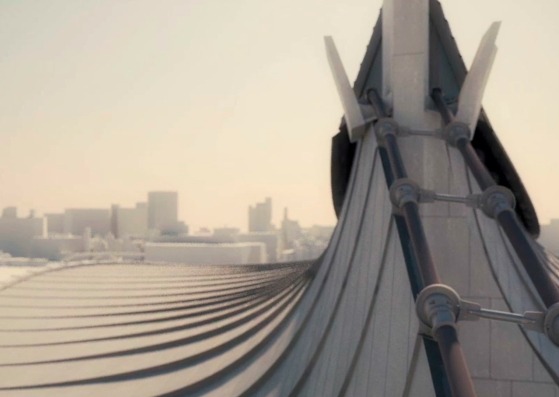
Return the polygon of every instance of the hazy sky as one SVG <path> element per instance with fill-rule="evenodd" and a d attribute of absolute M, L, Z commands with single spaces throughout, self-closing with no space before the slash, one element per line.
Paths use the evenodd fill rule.
<path fill-rule="evenodd" d="M 63 0 L 0 0 L 0 206 L 17 205 L 22 213 L 31 208 L 44 212 L 61 211 L 67 207 L 108 207 L 112 202 L 127 206 L 146 199 L 148 190 L 178 190 L 180 217 L 195 229 L 201 226 L 247 226 L 247 206 L 268 196 L 273 197 L 274 221 L 278 224 L 285 206 L 303 225 L 335 223 L 329 184 L 330 137 L 336 132 L 342 112 L 325 58 L 322 36 L 333 35 L 351 80 L 356 74 L 381 6 L 380 0 L 175 0 L 105 0 L 85 1 Z M 559 127 L 559 2 L 555 0 L 446 0 L 442 4 L 464 58 L 468 66 L 483 33 L 494 19 L 503 21 L 498 41 L 499 50 L 483 104 L 498 134 L 528 188 L 542 222 L 558 216 Z"/>

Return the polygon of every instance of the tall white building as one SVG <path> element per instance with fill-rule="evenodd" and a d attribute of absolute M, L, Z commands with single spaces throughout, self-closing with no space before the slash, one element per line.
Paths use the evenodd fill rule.
<path fill-rule="evenodd" d="M 178 223 L 178 193 L 170 191 L 156 191 L 148 193 L 148 229 L 157 229 L 161 231 L 171 228 L 175 228 Z"/>
<path fill-rule="evenodd" d="M 273 229 L 271 221 L 272 215 L 272 202 L 270 197 L 267 197 L 264 202 L 257 203 L 253 206 L 249 206 L 248 212 L 249 224 L 248 226 L 249 232 L 268 232 Z"/>

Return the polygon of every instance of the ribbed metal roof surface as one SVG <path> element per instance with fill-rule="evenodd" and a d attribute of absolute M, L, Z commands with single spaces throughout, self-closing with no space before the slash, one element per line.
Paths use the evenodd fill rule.
<path fill-rule="evenodd" d="M 203 388 L 209 383 L 228 376 L 260 352 L 262 345 L 284 326 L 308 286 L 312 264 L 305 262 L 267 266 L 202 266 L 131 264 L 105 264 L 69 267 L 42 273 L 14 285 L 0 293 L 0 310 L 2 342 L 0 349 L 1 393 L 12 395 L 155 395 Z"/>

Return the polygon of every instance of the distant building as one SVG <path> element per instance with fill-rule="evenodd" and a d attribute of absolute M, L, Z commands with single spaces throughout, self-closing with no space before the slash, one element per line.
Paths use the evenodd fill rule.
<path fill-rule="evenodd" d="M 176 228 L 178 223 L 178 193 L 170 191 L 157 191 L 148 193 L 148 229 L 156 229 L 161 231 L 172 228 Z"/>
<path fill-rule="evenodd" d="M 547 249 L 553 253 L 559 256 L 559 219 L 551 219 L 549 224 L 544 224 L 540 225 L 540 235 L 537 241 L 541 244 Z"/>
<path fill-rule="evenodd" d="M 221 228 L 215 228 L 213 231 L 213 238 L 222 242 L 238 242 L 239 240 L 240 229 L 232 227 L 223 227 Z"/>
<path fill-rule="evenodd" d="M 13 219 L 17 218 L 17 208 L 15 207 L 6 207 L 5 209 L 4 207 L 2 214 L 2 218 L 7 219 Z"/>
<path fill-rule="evenodd" d="M 314 225 L 307 229 L 308 234 L 314 238 L 320 240 L 322 240 L 329 241 L 331 237 L 334 230 L 334 226 L 328 226 Z"/>
<path fill-rule="evenodd" d="M 229 243 L 219 244 L 187 243 L 145 243 L 145 260 L 148 262 L 161 262 L 212 265 L 241 264 L 259 264 L 265 262 L 265 244 L 252 242 L 250 243 Z"/>
<path fill-rule="evenodd" d="M 44 237 L 46 234 L 46 223 L 44 218 L 36 218 L 32 212 L 28 218 L 17 218 L 17 209 L 14 207 L 10 207 L 3 210 L 0 220 L 0 250 L 5 252 L 15 257 L 30 257 L 32 253 L 32 241 L 34 237 Z"/>
<path fill-rule="evenodd" d="M 302 228 L 298 221 L 289 219 L 287 207 L 285 208 L 280 233 L 280 239 L 279 260 L 284 261 L 311 260 L 320 256 L 327 246 L 333 231 L 333 227 L 329 226 L 324 226 L 314 225 L 309 228 Z"/>
<path fill-rule="evenodd" d="M 143 237 L 147 234 L 148 228 L 148 207 L 147 203 L 137 203 L 134 208 L 122 208 L 116 204 L 111 207 L 111 232 L 115 238 L 134 237 Z"/>
<path fill-rule="evenodd" d="M 152 236 L 149 240 L 149 242 L 158 243 L 198 243 L 209 244 L 224 243 L 237 242 L 235 241 L 231 241 L 228 239 L 224 239 L 218 238 L 212 235 L 168 235 L 158 234 L 160 235 Z"/>
<path fill-rule="evenodd" d="M 37 236 L 32 239 L 31 252 L 29 256 L 39 258 L 45 258 L 51 260 L 60 260 L 71 253 L 84 252 L 84 237 L 71 235 L 50 235 L 48 236 Z"/>
<path fill-rule="evenodd" d="M 252 232 L 239 234 L 237 237 L 239 242 L 251 242 L 264 243 L 266 252 L 264 263 L 270 263 L 277 262 L 278 260 L 279 241 L 278 234 L 275 230 L 270 232 Z"/>
<path fill-rule="evenodd" d="M 121 238 L 115 238 L 110 235 L 102 241 L 106 244 L 106 250 L 112 252 L 139 252 L 143 251 L 144 239 L 134 239 L 129 237 Z M 96 247 L 92 247 L 91 251 L 95 251 L 99 252 L 105 250 L 100 245 L 98 241 Z"/>
<path fill-rule="evenodd" d="M 174 236 L 187 235 L 189 231 L 188 225 L 181 221 L 177 221 L 174 225 L 170 225 L 162 227 L 163 228 L 159 230 L 162 235 L 169 235 Z"/>
<path fill-rule="evenodd" d="M 14 257 L 9 254 L 0 251 L 0 266 L 12 266 L 16 267 L 21 266 L 43 266 L 47 264 L 48 260 L 41 258 Z"/>
<path fill-rule="evenodd" d="M 90 228 L 93 235 L 100 235 L 104 236 L 110 232 L 110 213 L 109 209 L 85 209 L 75 208 L 73 209 L 66 209 L 64 215 L 64 234 L 69 234 L 81 236 L 86 228 Z"/>
<path fill-rule="evenodd" d="M 281 227 L 281 231 L 282 243 L 283 249 L 290 249 L 294 248 L 294 242 L 302 237 L 302 230 L 300 226 L 298 221 L 288 219 L 288 210 L 286 207 L 284 210 L 284 217 L 282 221 Z"/>
<path fill-rule="evenodd" d="M 248 217 L 249 223 L 248 228 L 249 232 L 268 232 L 274 230 L 271 222 L 272 214 L 272 203 L 271 198 L 267 197 L 264 202 L 255 204 L 255 206 L 249 206 L 248 211 Z"/>
<path fill-rule="evenodd" d="M 328 245 L 328 241 L 320 240 L 318 241 L 308 237 L 306 237 L 296 241 L 295 246 L 293 250 L 294 254 L 293 260 L 313 260 L 317 258 L 324 252 Z"/>
<path fill-rule="evenodd" d="M 47 223 L 47 234 L 64 234 L 64 213 L 47 213 L 43 216 L 45 216 Z"/>

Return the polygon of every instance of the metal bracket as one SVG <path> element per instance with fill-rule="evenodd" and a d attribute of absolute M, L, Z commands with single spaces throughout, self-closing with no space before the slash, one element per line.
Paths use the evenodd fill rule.
<path fill-rule="evenodd" d="M 511 190 L 503 186 L 495 185 L 497 186 L 491 186 L 481 193 L 478 202 L 478 206 L 489 218 L 496 218 L 502 211 L 514 209 L 516 204 L 516 200 L 514 195 Z"/>
<path fill-rule="evenodd" d="M 427 137 L 436 138 L 441 138 L 444 130 L 438 129 L 432 130 L 412 129 L 408 127 L 400 126 L 398 133 L 398 136 L 404 137 L 413 136 Z"/>
<path fill-rule="evenodd" d="M 514 323 L 524 326 L 524 328 L 543 333 L 545 332 L 543 327 L 545 314 L 543 312 L 527 311 L 522 314 L 501 311 L 482 308 L 479 304 L 467 301 L 461 301 L 460 306 L 459 320 L 470 321 L 475 321 L 481 318 Z"/>
<path fill-rule="evenodd" d="M 478 206 L 479 196 L 481 195 L 469 195 L 465 197 L 461 196 L 446 194 L 437 193 L 431 190 L 420 189 L 419 196 L 419 202 L 424 203 L 429 203 L 437 201 L 457 203 L 461 203 L 474 208 Z"/>
<path fill-rule="evenodd" d="M 387 134 L 392 134 L 399 137 L 407 137 L 414 136 L 434 138 L 448 140 L 448 126 L 442 129 L 435 129 L 431 130 L 425 129 L 415 129 L 405 126 L 400 126 L 392 117 L 377 118 L 375 112 L 371 113 L 371 107 L 360 103 L 365 119 L 366 123 L 376 122 L 375 128 L 377 137 L 381 142 Z M 462 128 L 462 123 L 458 123 Z"/>
<path fill-rule="evenodd" d="M 390 187 L 389 191 L 390 195 L 390 199 L 392 203 L 396 208 L 400 209 L 405 204 L 409 202 L 418 202 L 419 200 L 421 190 L 416 182 L 411 179 L 407 178 L 401 178 L 394 181 Z"/>
<path fill-rule="evenodd" d="M 545 317 L 543 323 L 543 329 L 545 333 L 555 345 L 559 346 L 559 303 L 556 303 L 550 306 L 545 314 Z"/>
<path fill-rule="evenodd" d="M 379 116 L 374 111 L 373 107 L 368 104 L 363 102 L 363 101 L 358 99 L 358 103 L 366 125 L 369 126 L 375 123 L 375 122 L 379 120 Z"/>
<path fill-rule="evenodd" d="M 416 300 L 416 310 L 420 323 L 420 329 L 423 334 L 432 335 L 436 329 L 444 325 L 454 326 L 457 321 L 476 321 L 482 318 L 513 323 L 520 325 L 526 329 L 545 334 L 555 345 L 559 346 L 559 303 L 552 305 L 546 312 L 528 311 L 521 314 L 482 308 L 480 304 L 462 299 L 454 289 L 444 284 L 434 284 L 422 289 Z"/>
<path fill-rule="evenodd" d="M 375 128 L 375 133 L 380 144 L 384 143 L 386 135 L 392 135 L 397 136 L 399 132 L 400 128 L 399 124 L 395 120 L 391 118 L 382 118 L 377 121 Z"/>
<path fill-rule="evenodd" d="M 419 203 L 431 203 L 437 201 L 461 203 L 474 208 L 482 208 L 482 203 L 484 198 L 483 194 L 479 194 L 469 195 L 465 197 L 447 194 L 436 193 L 435 191 L 420 188 L 418 184 L 413 180 L 409 178 L 400 178 L 393 182 L 390 188 L 390 198 L 392 203 L 395 207 L 400 208 L 407 202 L 412 201 Z"/>
<path fill-rule="evenodd" d="M 454 195 L 437 193 L 433 191 L 419 188 L 415 182 L 409 179 L 404 179 L 396 181 L 393 185 L 394 187 L 403 190 L 403 186 L 410 186 L 407 190 L 414 190 L 417 197 L 417 202 L 422 203 L 429 203 L 437 201 L 457 203 L 461 203 L 473 208 L 480 209 L 490 218 L 496 218 L 502 211 L 514 209 L 516 202 L 514 194 L 507 188 L 503 186 L 494 186 L 490 187 L 480 194 L 474 194 L 463 197 Z M 391 186 L 391 197 L 393 204 L 399 207 L 395 198 L 399 196 L 392 192 Z"/>
<path fill-rule="evenodd" d="M 460 303 L 460 298 L 457 292 L 449 286 L 442 284 L 432 284 L 421 291 L 416 300 L 416 312 L 421 323 L 429 329 L 431 333 L 435 332 L 437 328 L 446 325 L 454 326 L 458 318 Z"/>
<path fill-rule="evenodd" d="M 456 147 L 459 140 L 466 139 L 470 142 L 471 133 L 470 129 L 468 125 L 464 123 L 456 121 L 451 122 L 442 130 L 441 137 L 443 139 L 451 146 Z"/>

